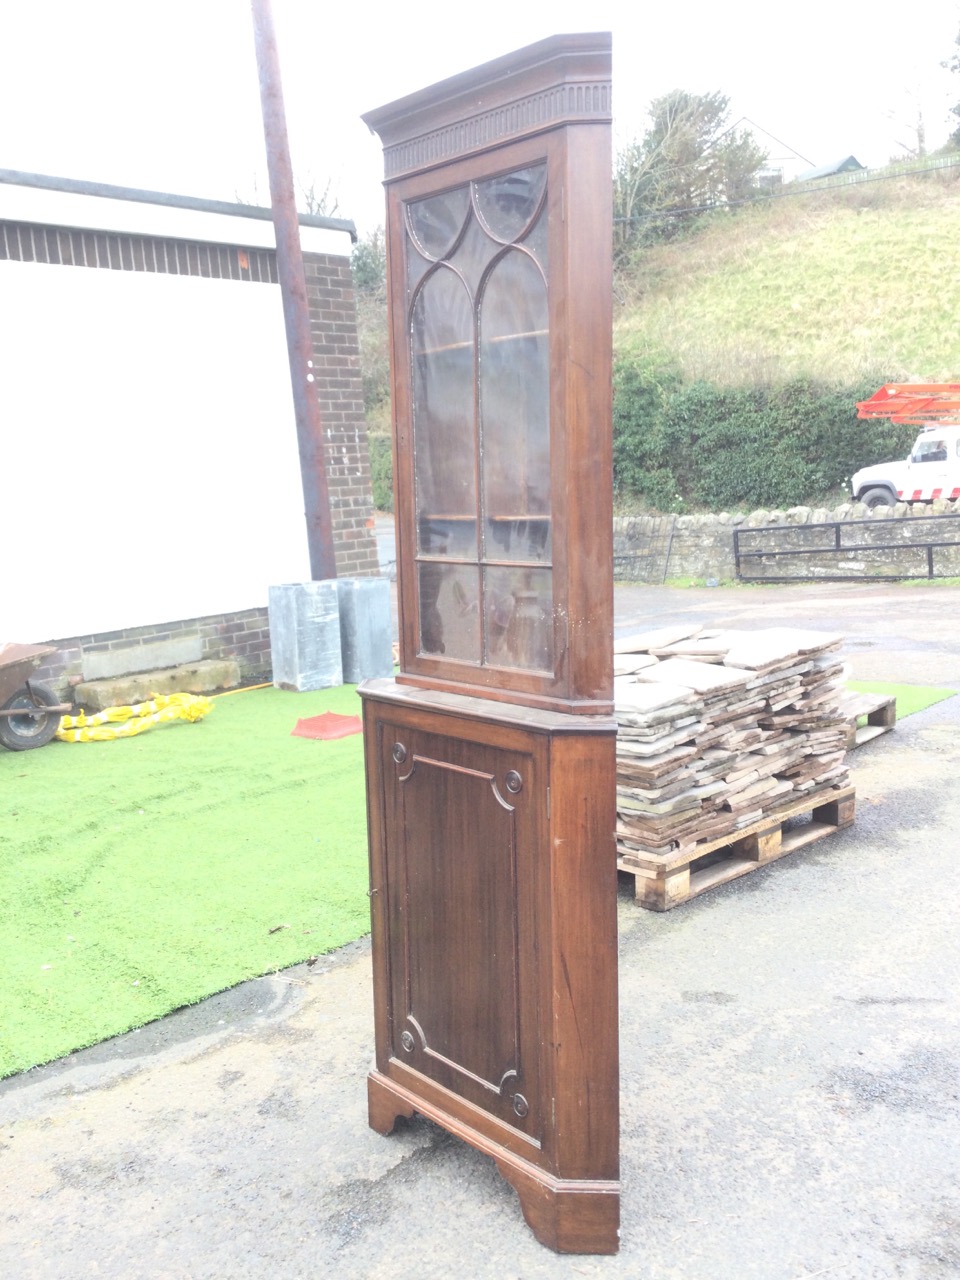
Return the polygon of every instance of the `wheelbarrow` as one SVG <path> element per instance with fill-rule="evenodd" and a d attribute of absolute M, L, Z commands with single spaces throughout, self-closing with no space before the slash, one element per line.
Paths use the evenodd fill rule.
<path fill-rule="evenodd" d="M 24 750 L 45 745 L 55 736 L 62 715 L 72 710 L 72 705 L 61 703 L 52 689 L 44 683 L 29 679 L 29 674 L 43 658 L 57 651 L 53 646 L 0 643 L 0 744 L 11 750 Z"/>

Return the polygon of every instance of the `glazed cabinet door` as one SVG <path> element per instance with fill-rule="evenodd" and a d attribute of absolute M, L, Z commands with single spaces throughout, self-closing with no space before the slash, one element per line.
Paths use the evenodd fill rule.
<path fill-rule="evenodd" d="M 411 420 L 416 531 L 417 653 L 424 658 L 467 663 L 481 669 L 504 668 L 553 674 L 555 653 L 552 596 L 547 163 L 541 159 L 484 179 L 462 182 L 446 192 L 404 202 L 403 243 L 407 313 L 402 336 L 410 335 Z"/>
<path fill-rule="evenodd" d="M 380 722 L 378 748 L 384 822 L 385 911 L 390 999 L 388 1058 L 433 1080 L 539 1143 L 542 1125 L 539 1055 L 541 1016 L 538 1005 L 537 942 L 534 930 L 540 831 L 538 772 L 542 767 L 535 749 L 519 750 L 432 732 L 388 720 Z"/>

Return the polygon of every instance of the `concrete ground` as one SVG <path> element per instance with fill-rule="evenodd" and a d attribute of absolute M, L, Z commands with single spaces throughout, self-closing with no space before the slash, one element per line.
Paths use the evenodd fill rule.
<path fill-rule="evenodd" d="M 370 951 L 365 940 L 322 960 L 241 987 L 93 1049 L 0 1083 L 0 1275 L 15 1277 L 299 1278 L 486 1277 L 648 1277 L 653 1280 L 946 1278 L 960 1276 L 960 840 L 960 697 L 911 717 L 851 757 L 859 807 L 854 826 L 662 916 L 640 910 L 621 886 L 622 1244 L 615 1258 L 561 1257 L 540 1247 L 522 1222 L 516 1197 L 488 1160 L 420 1120 L 383 1139 L 366 1126 L 365 1079 L 372 1051 Z M 739 626 L 791 624 L 846 632 L 853 676 L 960 687 L 959 592 L 954 588 L 831 585 L 764 589 L 617 589 L 617 632 L 685 619 Z"/>

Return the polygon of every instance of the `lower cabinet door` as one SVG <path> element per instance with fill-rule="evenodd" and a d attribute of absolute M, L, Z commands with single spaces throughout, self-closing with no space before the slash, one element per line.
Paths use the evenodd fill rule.
<path fill-rule="evenodd" d="M 513 750 L 386 721 L 380 723 L 379 743 L 386 858 L 391 1056 L 536 1140 L 541 1141 L 540 1025 L 537 922 L 539 859 L 537 855 L 546 771 L 534 742 Z"/>

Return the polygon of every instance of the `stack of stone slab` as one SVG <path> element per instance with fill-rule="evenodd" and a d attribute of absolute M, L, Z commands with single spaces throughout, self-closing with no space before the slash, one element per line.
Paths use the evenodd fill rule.
<path fill-rule="evenodd" d="M 630 636 L 615 645 L 615 704 L 618 727 L 617 767 L 618 847 L 622 853 L 662 854 L 731 835 L 800 798 L 846 782 L 847 717 L 841 709 L 845 674 L 839 654 L 843 636 L 782 627 L 750 632 L 677 627 Z"/>

